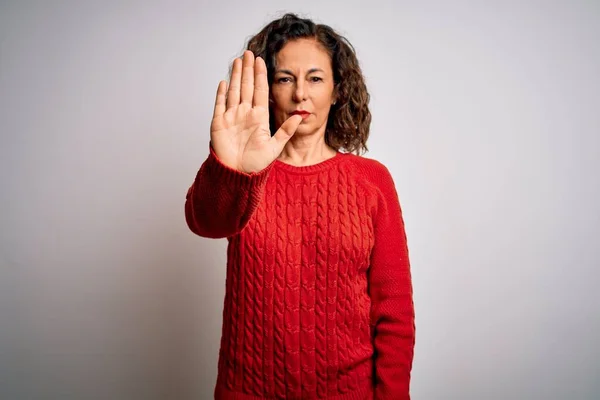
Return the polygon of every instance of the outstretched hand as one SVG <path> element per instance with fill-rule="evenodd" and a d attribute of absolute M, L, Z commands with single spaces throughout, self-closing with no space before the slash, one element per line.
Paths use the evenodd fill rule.
<path fill-rule="evenodd" d="M 269 127 L 269 91 L 266 66 L 264 60 L 260 57 L 255 58 L 251 51 L 245 51 L 242 59 L 238 58 L 234 60 L 229 86 L 226 81 L 221 81 L 218 86 L 211 128 L 211 144 L 218 158 L 226 165 L 241 172 L 248 173 L 259 172 L 268 166 L 279 156 L 287 142 L 292 137 L 302 120 L 301 116 L 295 115 L 287 119 L 272 137 Z"/>

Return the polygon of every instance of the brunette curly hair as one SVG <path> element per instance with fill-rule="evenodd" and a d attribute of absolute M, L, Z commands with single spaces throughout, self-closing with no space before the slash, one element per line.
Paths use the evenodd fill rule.
<path fill-rule="evenodd" d="M 260 32 L 249 39 L 247 45 L 247 49 L 264 59 L 267 67 L 269 87 L 272 84 L 277 54 L 287 42 L 303 38 L 314 39 L 321 44 L 331 57 L 334 80 L 334 90 L 337 96 L 335 104 L 331 107 L 328 118 L 325 136 L 325 140 L 328 145 L 336 150 L 344 149 L 345 151 L 358 154 L 368 151 L 366 143 L 369 135 L 371 119 L 371 115 L 368 105 L 370 97 L 366 87 L 363 75 L 353 47 L 347 39 L 333 30 L 330 26 L 322 24 L 315 24 L 312 20 L 301 18 L 292 13 L 287 13 L 281 17 L 267 24 Z M 270 113 L 271 117 L 270 127 L 273 135 L 275 131 L 273 113 Z"/>

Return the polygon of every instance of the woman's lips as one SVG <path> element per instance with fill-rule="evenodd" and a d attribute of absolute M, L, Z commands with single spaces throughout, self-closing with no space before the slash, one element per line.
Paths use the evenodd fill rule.
<path fill-rule="evenodd" d="M 309 112 L 305 111 L 295 111 L 290 114 L 292 115 L 299 115 L 304 119 L 308 118 L 311 114 Z"/>

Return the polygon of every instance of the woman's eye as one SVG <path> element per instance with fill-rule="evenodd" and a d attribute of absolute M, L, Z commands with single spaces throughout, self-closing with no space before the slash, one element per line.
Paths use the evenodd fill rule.
<path fill-rule="evenodd" d="M 288 77 L 281 77 L 283 78 L 278 78 L 277 81 L 279 83 L 285 83 L 290 81 L 290 78 Z"/>
<path fill-rule="evenodd" d="M 311 81 L 314 82 L 322 81 L 322 78 L 318 77 L 311 77 Z"/>

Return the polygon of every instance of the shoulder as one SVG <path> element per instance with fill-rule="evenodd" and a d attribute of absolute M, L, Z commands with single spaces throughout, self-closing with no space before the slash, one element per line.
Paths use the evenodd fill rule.
<path fill-rule="evenodd" d="M 356 154 L 345 154 L 348 165 L 350 165 L 358 177 L 360 179 L 366 184 L 381 189 L 387 189 L 391 186 L 394 186 L 394 181 L 391 173 L 387 166 L 375 159 L 369 157 L 354 155 Z"/>

